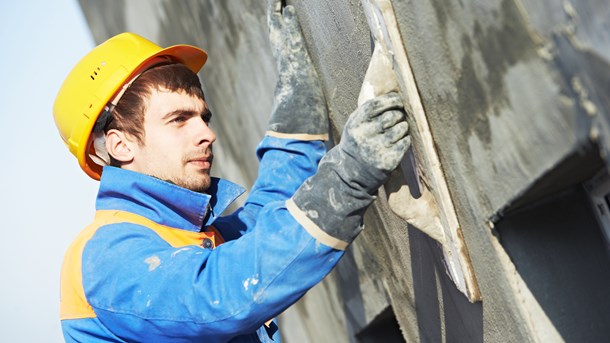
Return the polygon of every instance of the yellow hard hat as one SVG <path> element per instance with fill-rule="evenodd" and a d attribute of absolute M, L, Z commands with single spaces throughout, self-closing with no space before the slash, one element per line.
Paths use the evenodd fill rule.
<path fill-rule="evenodd" d="M 90 137 L 96 120 L 108 102 L 120 91 L 122 86 L 134 76 L 142 72 L 160 57 L 168 57 L 174 62 L 184 64 L 196 74 L 207 61 L 207 53 L 199 48 L 188 45 L 176 45 L 164 49 L 148 40 L 133 33 L 123 33 L 109 39 L 95 48 L 79 61 L 66 78 L 56 97 L 53 109 L 54 118 L 62 139 L 71 152 L 78 160 L 80 167 L 91 177 L 99 181 L 103 168 L 91 160 L 88 153 L 90 146 Z"/>

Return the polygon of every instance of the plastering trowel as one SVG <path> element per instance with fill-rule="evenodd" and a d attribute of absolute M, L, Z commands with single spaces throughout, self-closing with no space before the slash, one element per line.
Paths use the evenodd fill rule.
<path fill-rule="evenodd" d="M 421 102 L 405 48 L 401 39 L 392 5 L 389 0 L 362 0 L 368 23 L 375 40 L 375 48 L 363 83 L 358 101 L 359 105 L 375 96 L 398 90 L 403 94 L 410 130 L 412 146 L 401 166 L 406 183 L 402 181 L 397 190 L 389 194 L 388 201 L 392 211 L 416 228 L 422 231 L 438 242 L 442 247 L 447 272 L 459 290 L 472 302 L 480 300 L 480 294 L 468 252 L 455 211 L 453 203 L 433 141 L 426 116 Z"/>

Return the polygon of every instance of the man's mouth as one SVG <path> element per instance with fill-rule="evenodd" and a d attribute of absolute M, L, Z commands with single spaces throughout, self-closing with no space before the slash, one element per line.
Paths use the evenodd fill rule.
<path fill-rule="evenodd" d="M 192 158 L 188 160 L 188 164 L 192 165 L 200 169 L 202 169 L 209 170 L 211 167 L 213 159 L 213 155 L 211 153 L 210 155 L 199 157 Z"/>

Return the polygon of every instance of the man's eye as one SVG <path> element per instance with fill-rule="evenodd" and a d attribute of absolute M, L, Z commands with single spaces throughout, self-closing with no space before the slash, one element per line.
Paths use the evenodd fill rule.
<path fill-rule="evenodd" d="M 201 117 L 205 123 L 210 123 L 212 116 L 212 114 L 208 112 L 209 113 L 205 113 L 201 115 Z"/>
<path fill-rule="evenodd" d="M 174 118 L 169 122 L 177 123 L 180 123 L 186 121 L 186 117 L 182 116 L 178 116 Z"/>

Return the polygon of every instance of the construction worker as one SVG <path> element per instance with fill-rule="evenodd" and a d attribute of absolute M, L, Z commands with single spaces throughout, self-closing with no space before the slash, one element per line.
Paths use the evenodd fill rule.
<path fill-rule="evenodd" d="M 396 168 L 409 146 L 408 128 L 399 95 L 390 93 L 365 103 L 349 117 L 339 144 L 325 154 L 328 125 L 327 111 L 321 87 L 309 57 L 292 7 L 281 8 L 280 1 L 271 1 L 269 9 L 270 36 L 280 74 L 268 131 L 257 149 L 260 173 L 243 207 L 228 216 L 219 216 L 244 190 L 231 182 L 209 176 L 216 136 L 208 125 L 212 115 L 196 74 L 206 61 L 207 53 L 193 46 L 179 45 L 164 49 L 134 34 L 126 33 L 113 37 L 92 50 L 71 71 L 55 99 L 54 116 L 64 142 L 89 176 L 100 181 L 94 221 L 79 234 L 66 253 L 61 276 L 61 319 L 66 342 L 110 341 L 115 342 L 279 342 L 275 318 L 330 272 L 362 228 L 362 216 L 390 172 Z"/>

